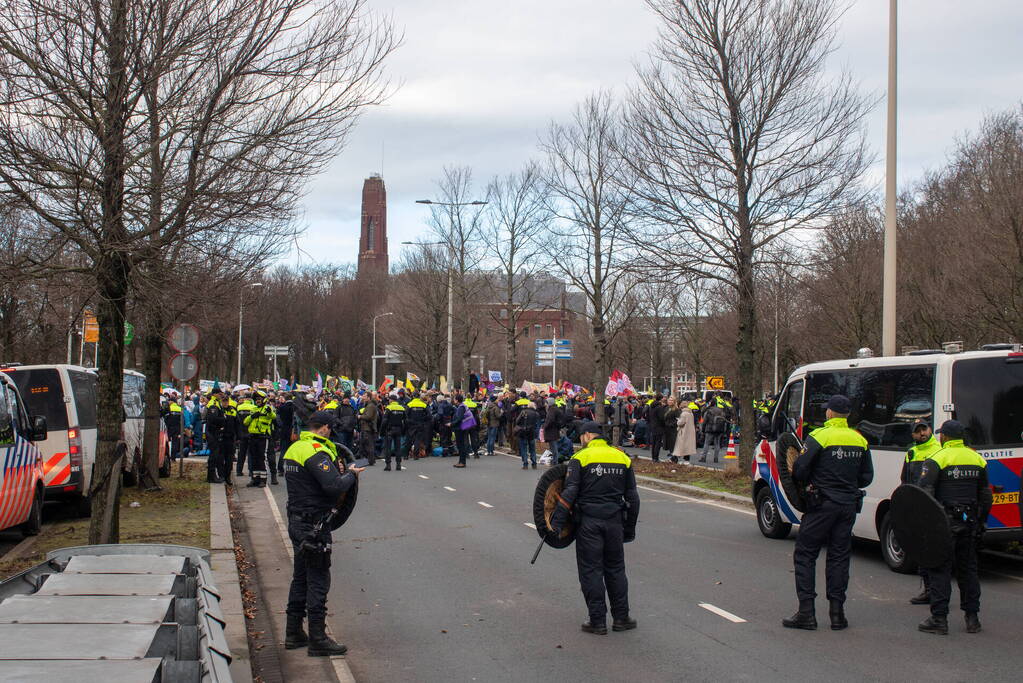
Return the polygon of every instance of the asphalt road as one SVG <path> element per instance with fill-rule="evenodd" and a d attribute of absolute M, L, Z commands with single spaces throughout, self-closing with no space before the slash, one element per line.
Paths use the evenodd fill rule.
<path fill-rule="evenodd" d="M 472 460 L 466 470 L 452 469 L 453 459 L 431 458 L 412 463 L 402 472 L 383 472 L 380 462 L 363 476 L 358 507 L 347 525 L 334 534 L 333 588 L 329 602 L 333 630 L 350 648 L 347 660 L 359 681 L 519 681 L 868 680 L 1019 680 L 1019 616 L 1023 606 L 1023 566 L 1005 560 L 984 560 L 982 634 L 966 635 L 960 613 L 953 613 L 947 638 L 919 633 L 915 627 L 928 610 L 907 604 L 919 588 L 917 578 L 891 573 L 881 561 L 876 544 L 856 543 L 847 609 L 851 629 L 837 633 L 828 630 L 822 559 L 818 564 L 818 618 L 825 628 L 812 633 L 781 628 L 779 620 L 795 610 L 791 554 L 793 540 L 767 540 L 758 531 L 752 510 L 648 489 L 641 490 L 642 506 L 637 540 L 626 547 L 632 614 L 640 621 L 638 630 L 599 637 L 578 631 L 586 613 L 577 581 L 574 551 L 544 548 L 536 565 L 528 564 L 539 537 L 531 527 L 531 499 L 539 471 L 521 471 L 516 459 L 501 455 Z M 286 494 L 283 486 L 272 488 L 282 512 Z"/>

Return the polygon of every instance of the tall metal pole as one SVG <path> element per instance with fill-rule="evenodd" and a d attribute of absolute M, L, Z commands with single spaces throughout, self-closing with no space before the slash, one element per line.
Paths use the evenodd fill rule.
<path fill-rule="evenodd" d="M 446 377 L 448 385 L 448 391 L 450 392 L 454 385 L 453 378 L 453 313 L 454 291 L 454 250 L 451 246 L 450 255 L 451 261 L 448 272 L 448 303 L 447 326 L 447 352 Z"/>
<path fill-rule="evenodd" d="M 773 394 L 777 395 L 778 391 L 779 342 L 779 317 L 780 301 L 781 279 L 779 279 L 778 287 L 776 294 L 775 320 L 774 349 L 773 376 Z"/>
<path fill-rule="evenodd" d="M 387 312 L 373 316 L 372 325 L 372 349 L 371 353 L 372 371 L 371 375 L 372 389 L 376 391 L 377 384 L 376 380 L 377 378 L 376 371 L 377 355 L 376 351 L 377 347 L 376 338 L 376 327 L 377 321 L 380 317 L 384 317 L 393 314 L 393 312 Z"/>
<path fill-rule="evenodd" d="M 556 378 L 557 345 L 557 337 L 556 332 L 552 338 L 552 377 L 551 384 L 552 388 L 555 386 Z"/>
<path fill-rule="evenodd" d="M 890 0 L 889 15 L 889 56 L 887 110 L 886 181 L 885 226 L 883 264 L 882 354 L 886 356 L 895 355 L 896 351 L 896 172 L 897 137 L 897 0 Z"/>
<path fill-rule="evenodd" d="M 238 337 L 237 362 L 236 385 L 241 383 L 242 348 L 242 334 L 243 312 L 243 295 L 244 289 L 240 289 L 239 298 L 239 314 Z"/>

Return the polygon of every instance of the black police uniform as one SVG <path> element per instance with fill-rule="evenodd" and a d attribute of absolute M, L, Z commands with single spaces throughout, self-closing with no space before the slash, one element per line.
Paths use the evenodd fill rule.
<path fill-rule="evenodd" d="M 406 409 L 397 401 L 392 399 L 383 411 L 381 425 L 384 441 L 385 471 L 390 471 L 392 454 L 395 459 L 395 469 L 400 472 L 403 453 L 403 440 L 406 430 Z"/>
<path fill-rule="evenodd" d="M 632 462 L 627 454 L 610 446 L 601 438 L 594 438 L 569 461 L 566 482 L 552 521 L 552 528 L 560 531 L 573 504 L 576 512 L 577 527 L 575 540 L 579 580 L 589 614 L 589 621 L 582 626 L 588 632 L 606 633 L 606 614 L 605 589 L 610 601 L 614 630 L 625 630 L 636 626 L 629 616 L 628 583 L 625 571 L 624 543 L 634 540 L 640 504 Z M 599 429 L 595 422 L 588 429 Z"/>
<path fill-rule="evenodd" d="M 939 431 L 947 436 L 942 449 L 923 462 L 920 477 L 920 486 L 942 503 L 948 516 L 952 535 L 953 551 L 944 565 L 928 569 L 931 618 L 920 624 L 920 631 L 947 634 L 947 617 L 951 595 L 951 577 L 954 566 L 960 593 L 960 607 L 966 614 L 967 632 L 980 631 L 978 616 L 981 592 L 978 574 L 977 555 L 977 541 L 983 533 L 993 499 L 987 476 L 986 461 L 975 451 L 965 446 L 962 439 L 964 429 L 960 423 L 948 420 Z"/>
<path fill-rule="evenodd" d="M 429 455 L 428 451 L 430 447 L 430 428 L 432 419 L 429 408 L 419 397 L 415 397 L 405 406 L 408 437 L 408 457 L 416 459 L 425 455 Z"/>
<path fill-rule="evenodd" d="M 816 629 L 814 612 L 815 590 L 815 564 L 821 549 L 827 546 L 826 579 L 827 596 L 831 604 L 831 627 L 837 630 L 847 626 L 843 609 L 848 584 L 852 529 L 862 500 L 861 489 L 873 481 L 872 459 L 867 441 L 856 431 L 848 427 L 846 417 L 836 417 L 828 421 L 807 438 L 802 452 L 794 464 L 793 475 L 797 481 L 809 483 L 806 511 L 802 517 L 794 553 L 795 582 L 800 611 L 791 619 L 782 621 L 785 627 Z"/>
<path fill-rule="evenodd" d="M 302 619 L 308 614 L 310 649 L 327 639 L 325 633 L 326 599 L 330 586 L 331 542 L 330 529 L 325 529 L 318 535 L 313 535 L 315 525 L 326 516 L 342 494 L 356 484 L 355 473 L 341 473 L 335 445 L 327 438 L 307 431 L 287 450 L 284 460 L 288 499 L 287 505 L 288 531 L 294 550 L 293 578 L 291 583 L 286 611 L 287 617 L 287 648 L 304 645 L 305 635 L 301 630 Z M 316 549 L 300 550 L 304 541 L 310 541 Z"/>

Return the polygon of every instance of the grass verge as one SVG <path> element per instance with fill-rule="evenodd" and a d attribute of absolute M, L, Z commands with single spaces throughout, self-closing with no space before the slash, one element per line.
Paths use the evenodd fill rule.
<path fill-rule="evenodd" d="M 162 543 L 184 545 L 208 549 L 210 545 L 209 500 L 209 486 L 206 482 L 206 465 L 197 463 L 186 463 L 184 478 L 178 478 L 176 466 L 171 477 L 160 480 L 162 491 L 146 492 L 133 487 L 122 490 L 120 506 L 120 539 L 122 543 Z M 47 552 L 60 548 L 87 544 L 89 519 L 77 519 L 71 516 L 69 507 L 60 503 L 50 503 L 44 509 L 44 522 L 42 531 L 21 557 L 0 560 L 0 577 L 6 577 L 24 570 L 43 561 Z M 139 507 L 131 507 L 131 502 L 139 502 Z"/>
<path fill-rule="evenodd" d="M 666 481 L 690 485 L 714 491 L 731 493 L 747 497 L 751 496 L 752 483 L 748 474 L 741 472 L 728 472 L 668 462 L 655 463 L 644 460 L 637 459 L 633 461 L 633 466 L 637 474 L 653 477 Z"/>

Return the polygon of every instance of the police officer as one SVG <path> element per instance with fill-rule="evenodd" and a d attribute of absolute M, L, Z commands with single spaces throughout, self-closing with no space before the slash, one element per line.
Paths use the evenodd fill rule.
<path fill-rule="evenodd" d="M 237 422 L 238 454 L 235 474 L 239 477 L 243 475 L 247 459 L 249 455 L 250 434 L 246 426 L 247 425 L 246 418 L 257 407 L 252 396 L 246 395 L 235 407 Z M 253 466 L 250 459 L 248 465 L 249 473 L 251 478 Z"/>
<path fill-rule="evenodd" d="M 333 414 L 319 410 L 308 418 L 307 428 L 289 448 L 284 458 L 288 498 L 287 507 L 289 536 L 294 547 L 294 565 L 286 612 L 286 649 L 294 649 L 308 645 L 308 656 L 342 656 L 348 648 L 328 637 L 325 631 L 326 601 L 330 586 L 330 567 L 331 539 L 330 530 L 325 529 L 318 536 L 314 534 L 314 526 L 326 516 L 342 494 L 353 486 L 362 468 L 351 467 L 342 475 L 343 462 L 339 461 L 336 446 L 329 438 Z M 306 613 L 309 619 L 308 637 L 302 627 Z M 302 548 L 303 541 L 308 541 L 306 548 Z"/>
<path fill-rule="evenodd" d="M 938 431 L 942 448 L 925 460 L 921 468 L 920 485 L 944 506 L 950 522 L 953 552 L 942 566 L 928 569 L 931 616 L 919 625 L 919 631 L 944 635 L 948 633 L 947 615 L 951 596 L 951 576 L 954 565 L 959 586 L 961 608 L 964 613 L 967 633 L 977 633 L 982 629 L 978 618 L 981 591 L 978 577 L 977 544 L 985 529 L 985 522 L 993 502 L 993 497 L 988 481 L 986 462 L 980 454 L 964 445 L 965 427 L 957 420 L 947 420 Z"/>
<path fill-rule="evenodd" d="M 221 404 L 223 393 L 219 387 L 215 387 L 211 391 L 205 407 L 206 439 L 209 452 L 208 459 L 207 483 L 223 483 L 225 480 L 222 475 L 224 471 L 221 448 L 221 432 L 226 421 L 223 413 L 223 409 Z"/>
<path fill-rule="evenodd" d="M 234 402 L 218 387 L 211 390 L 211 397 L 207 404 L 207 434 L 210 450 L 210 457 L 215 458 L 216 474 L 214 482 L 232 484 L 231 476 L 234 454 L 236 425 L 235 427 L 236 413 Z"/>
<path fill-rule="evenodd" d="M 847 418 L 852 409 L 849 399 L 842 395 L 833 395 L 826 404 L 826 423 L 810 434 L 793 468 L 793 476 L 796 481 L 807 486 L 807 509 L 802 518 L 794 552 L 795 580 L 799 609 L 793 616 L 782 621 L 784 627 L 812 630 L 817 628 L 815 613 L 815 564 L 821 549 L 827 545 L 826 580 L 832 630 L 840 630 L 849 626 L 843 610 L 848 583 L 852 530 L 856 515 L 862 505 L 862 489 L 873 480 L 872 459 L 867 441 L 860 433 L 848 427 Z"/>
<path fill-rule="evenodd" d="M 420 393 L 416 391 L 411 399 L 405 407 L 408 438 L 408 458 L 417 459 L 425 456 L 430 444 L 429 435 L 431 417 L 428 405 L 420 397 Z"/>
<path fill-rule="evenodd" d="M 900 477 L 901 483 L 919 485 L 919 479 L 923 463 L 942 447 L 934 436 L 930 425 L 925 421 L 917 421 L 914 425 L 912 435 L 915 444 L 907 452 Z M 916 605 L 929 604 L 929 582 L 926 568 L 920 567 L 917 572 L 921 577 L 923 585 L 921 593 L 910 599 L 910 603 Z"/>
<path fill-rule="evenodd" d="M 608 445 L 603 437 L 603 429 L 596 421 L 586 421 L 580 426 L 580 439 L 584 446 L 569 462 L 566 482 L 551 522 L 553 532 L 559 534 L 573 504 L 577 513 L 576 550 L 579 579 L 590 618 L 580 626 L 585 632 L 603 635 L 607 633 L 605 589 L 610 600 L 614 631 L 625 631 L 636 627 L 636 620 L 629 617 L 628 587 L 623 543 L 634 541 L 640 503 L 631 458 L 623 452 Z"/>
<path fill-rule="evenodd" d="M 396 394 L 392 394 L 388 404 L 384 409 L 381 424 L 381 431 L 384 441 L 383 447 L 385 459 L 385 466 L 384 471 L 391 471 L 391 460 L 393 455 L 395 459 L 395 471 L 402 471 L 401 462 L 403 454 L 402 448 L 403 440 L 406 430 L 406 411 L 404 406 L 399 402 Z"/>
<path fill-rule="evenodd" d="M 266 454 L 276 415 L 274 409 L 266 400 L 266 394 L 261 391 L 256 391 L 253 396 L 252 406 L 243 419 L 243 423 L 248 435 L 248 445 L 249 465 L 251 469 L 251 478 L 248 486 L 265 487 L 267 479 L 266 474 Z M 270 472 L 273 484 L 277 484 L 277 472 L 272 468 Z"/>

